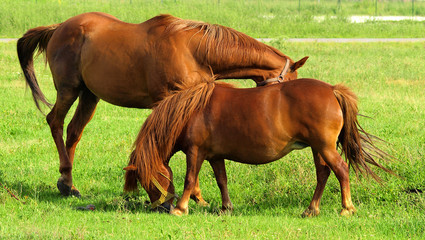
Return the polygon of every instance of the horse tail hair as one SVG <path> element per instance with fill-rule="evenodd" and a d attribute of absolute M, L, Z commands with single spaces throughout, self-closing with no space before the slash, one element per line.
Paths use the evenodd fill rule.
<path fill-rule="evenodd" d="M 159 102 L 154 107 L 150 115 L 143 124 L 141 129 L 133 146 L 134 150 L 130 158 L 129 164 L 127 168 L 126 181 L 124 188 L 125 191 L 132 191 L 137 189 L 137 178 L 145 189 L 149 189 L 152 176 L 158 173 L 161 167 L 164 163 L 171 155 L 177 140 L 193 113 L 200 111 L 205 108 L 212 94 L 215 85 L 212 81 L 204 82 L 188 87 L 179 87 L 180 90 L 174 91 Z M 133 174 L 137 172 L 137 175 Z"/>
<path fill-rule="evenodd" d="M 47 46 L 50 39 L 57 28 L 61 24 L 53 24 L 55 25 L 37 27 L 29 30 L 17 41 L 17 52 L 21 68 L 24 74 L 27 85 L 30 87 L 34 101 L 38 109 L 42 112 L 39 102 L 41 102 L 49 107 L 53 106 L 46 99 L 39 86 L 36 78 L 33 63 L 33 57 L 34 53 L 38 48 L 38 54 L 46 52 Z"/>
<path fill-rule="evenodd" d="M 386 161 L 396 159 L 374 145 L 373 139 L 374 140 L 384 141 L 366 132 L 360 125 L 357 118 L 358 113 L 357 96 L 347 87 L 341 84 L 338 84 L 333 87 L 334 94 L 338 101 L 342 111 L 344 122 L 343 127 L 338 138 L 338 144 L 344 154 L 349 166 L 353 168 L 357 176 L 361 173 L 372 176 L 377 182 L 382 182 L 381 178 L 371 169 L 369 168 L 368 163 L 394 175 L 397 175 L 392 171 L 379 164 L 375 159 L 378 159 Z"/>

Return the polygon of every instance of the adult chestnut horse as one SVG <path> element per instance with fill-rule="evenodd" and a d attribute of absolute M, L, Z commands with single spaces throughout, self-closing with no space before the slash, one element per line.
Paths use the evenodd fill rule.
<path fill-rule="evenodd" d="M 46 118 L 59 154 L 61 176 L 58 181 L 58 188 L 63 195 L 79 195 L 78 190 L 73 186 L 72 171 L 75 149 L 82 135 L 83 129 L 93 116 L 99 98 L 119 106 L 137 108 L 149 108 L 168 94 L 169 90 L 175 90 L 182 84 L 193 85 L 208 79 L 213 75 L 216 79 L 241 78 L 252 79 L 260 85 L 272 81 L 291 80 L 297 77 L 296 70 L 304 64 L 306 57 L 296 63 L 276 49 L 259 42 L 249 36 L 226 27 L 199 22 L 184 20 L 168 15 L 160 15 L 140 24 L 131 24 L 123 22 L 110 15 L 102 13 L 86 13 L 74 17 L 62 23 L 49 26 L 30 29 L 18 40 L 17 47 L 20 64 L 37 106 L 40 110 L 39 102 L 50 105 L 40 89 L 35 76 L 33 65 L 33 55 L 36 49 L 46 54 L 57 92 L 56 102 Z M 66 145 L 63 138 L 63 124 L 65 116 L 78 97 L 79 103 L 75 113 L 67 129 Z"/>
<path fill-rule="evenodd" d="M 299 79 L 255 89 L 239 89 L 212 83 L 203 83 L 195 87 L 187 89 L 166 98 L 158 104 L 145 122 L 135 143 L 136 148 L 131 157 L 127 169 L 125 190 L 130 191 L 136 189 L 138 179 L 147 192 L 154 207 L 164 204 L 171 205 L 174 198 L 174 187 L 172 183 L 172 173 L 168 165 L 169 158 L 176 151 L 181 150 L 187 155 L 187 169 L 183 195 L 171 213 L 178 215 L 188 214 L 188 200 L 195 186 L 199 171 L 205 158 L 209 161 L 213 169 L 221 193 L 223 209 L 233 209 L 228 193 L 226 172 L 224 159 L 250 164 L 265 164 L 278 160 L 293 150 L 311 147 L 317 174 L 317 185 L 311 202 L 303 216 L 319 215 L 319 204 L 329 175 L 332 170 L 340 183 L 342 199 L 342 215 L 349 215 L 356 211 L 351 199 L 349 180 L 349 165 L 358 171 L 370 174 L 379 181 L 379 177 L 367 166 L 371 164 L 391 173 L 373 158 L 390 159 L 388 155 L 373 145 L 370 135 L 363 131 L 357 120 L 358 113 L 356 96 L 344 85 L 332 85 L 313 79 Z M 338 152 L 337 147 L 341 148 L 347 160 L 348 165 Z M 168 116 L 168 121 L 157 125 L 159 119 L 164 119 L 163 115 Z M 191 112 L 190 116 L 181 116 L 181 112 Z"/>

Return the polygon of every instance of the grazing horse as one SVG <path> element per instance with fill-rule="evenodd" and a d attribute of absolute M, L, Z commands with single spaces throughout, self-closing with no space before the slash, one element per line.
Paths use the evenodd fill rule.
<path fill-rule="evenodd" d="M 171 213 L 177 215 L 187 214 L 190 195 L 197 184 L 198 174 L 204 159 L 209 161 L 213 169 L 221 193 L 223 210 L 231 210 L 233 206 L 229 197 L 224 159 L 250 164 L 266 164 L 282 158 L 293 150 L 311 147 L 317 174 L 317 184 L 311 203 L 302 215 L 310 216 L 319 215 L 319 204 L 329 175 L 332 170 L 340 183 L 342 199 L 342 215 L 350 215 L 356 211 L 351 199 L 349 180 L 349 165 L 357 172 L 366 173 L 379 180 L 378 176 L 369 168 L 368 163 L 391 173 L 373 158 L 388 160 L 392 158 L 374 145 L 369 134 L 362 129 L 357 120 L 358 109 L 356 95 L 343 85 L 331 85 L 315 79 L 296 79 L 298 80 L 251 89 L 238 89 L 220 84 L 204 83 L 193 88 L 189 88 L 166 98 L 157 105 L 142 127 L 135 144 L 135 149 L 127 166 L 125 191 L 136 190 L 138 180 L 148 194 L 155 208 L 163 203 L 170 206 L 175 198 L 172 173 L 168 165 L 169 158 L 177 151 L 181 150 L 186 154 L 187 167 L 183 195 Z M 347 160 L 348 165 L 338 152 L 336 147 L 340 147 Z"/>
<path fill-rule="evenodd" d="M 135 108 L 149 108 L 173 91 L 182 86 L 192 86 L 212 77 L 216 79 L 253 79 L 260 86 L 269 82 L 297 79 L 296 70 L 304 64 L 307 57 L 295 62 L 275 48 L 266 45 L 244 34 L 227 27 L 180 19 L 169 15 L 159 15 L 140 24 L 125 23 L 110 15 L 102 13 L 86 13 L 71 18 L 62 23 L 30 29 L 18 41 L 17 46 L 18 56 L 26 81 L 30 88 L 36 105 L 41 111 L 39 102 L 51 106 L 40 89 L 35 74 L 33 64 L 33 55 L 37 48 L 39 52 L 45 52 L 57 93 L 55 104 L 46 118 L 59 154 L 60 163 L 59 170 L 61 176 L 58 181 L 58 187 L 62 195 L 79 195 L 78 190 L 73 186 L 72 169 L 76 147 L 82 135 L 83 129 L 93 116 L 99 98 L 119 106 Z M 77 98 L 79 99 L 78 107 L 67 129 L 66 145 L 63 138 L 63 124 L 65 116 Z"/>

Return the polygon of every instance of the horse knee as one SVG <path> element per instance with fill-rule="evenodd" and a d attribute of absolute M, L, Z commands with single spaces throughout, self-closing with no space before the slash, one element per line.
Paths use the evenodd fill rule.
<path fill-rule="evenodd" d="M 55 115 L 53 111 L 52 111 L 46 116 L 46 120 L 50 128 L 53 135 L 56 135 L 57 133 L 62 134 L 63 132 L 63 121 L 58 121 L 57 117 L 56 119 L 55 116 Z"/>
<path fill-rule="evenodd" d="M 184 189 L 192 189 L 190 190 L 194 189 L 195 185 L 195 179 L 190 177 L 186 178 L 184 186 Z"/>

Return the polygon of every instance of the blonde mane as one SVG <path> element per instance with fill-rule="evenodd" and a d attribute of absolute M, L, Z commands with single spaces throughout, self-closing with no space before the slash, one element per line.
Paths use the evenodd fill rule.
<path fill-rule="evenodd" d="M 169 95 L 159 102 L 153 109 L 151 114 L 144 123 L 140 131 L 134 144 L 134 151 L 130 158 L 129 167 L 126 174 L 126 181 L 124 189 L 130 191 L 137 189 L 137 180 L 139 180 L 143 187 L 147 189 L 149 188 L 152 176 L 156 175 L 164 164 L 164 161 L 170 157 L 175 143 L 189 119 L 195 111 L 200 111 L 206 106 L 213 92 L 215 85 L 212 78 L 210 81 L 201 83 L 178 90 Z"/>

